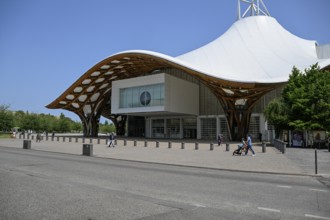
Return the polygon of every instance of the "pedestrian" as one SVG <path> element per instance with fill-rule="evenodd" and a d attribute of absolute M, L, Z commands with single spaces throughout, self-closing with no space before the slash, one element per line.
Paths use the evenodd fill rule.
<path fill-rule="evenodd" d="M 251 136 L 249 133 L 247 140 L 247 147 L 245 153 L 245 155 L 247 155 L 249 149 L 250 150 L 252 151 L 252 156 L 255 156 L 256 155 L 254 151 L 252 145 L 252 141 Z"/>
<path fill-rule="evenodd" d="M 111 146 L 114 148 L 115 147 L 114 142 L 115 136 L 114 138 L 114 133 L 112 133 L 114 132 L 110 133 L 108 143 L 108 147 L 112 147 Z"/>
<path fill-rule="evenodd" d="M 36 138 L 36 142 L 41 142 L 41 136 L 39 132 L 38 131 Z"/>
<path fill-rule="evenodd" d="M 220 134 L 219 133 L 217 138 L 218 144 L 218 146 L 222 146 L 221 145 L 223 139 L 223 136 Z"/>

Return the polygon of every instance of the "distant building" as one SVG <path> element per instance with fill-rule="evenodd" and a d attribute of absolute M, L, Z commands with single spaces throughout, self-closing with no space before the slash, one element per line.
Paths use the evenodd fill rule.
<path fill-rule="evenodd" d="M 156 52 L 140 50 L 125 51 L 112 55 L 93 66 L 59 97 L 46 107 L 54 109 L 59 108 L 71 111 L 79 115 L 83 123 L 85 136 L 97 136 L 98 130 L 98 123 L 101 115 L 113 121 L 116 126 L 118 135 L 124 135 L 132 137 L 161 138 L 181 139 L 185 138 L 194 139 L 211 139 L 216 140 L 217 134 L 221 133 L 225 140 L 237 140 L 249 133 L 256 139 L 261 136 L 265 139 L 269 138 L 269 128 L 263 114 L 263 110 L 269 101 L 280 94 L 281 89 L 286 83 L 293 67 L 303 70 L 318 62 L 321 69 L 330 69 L 330 45 L 319 46 L 316 41 L 302 39 L 285 30 L 274 18 L 270 16 L 267 9 L 261 0 L 251 0 L 246 10 L 242 13 L 241 8 L 242 1 L 238 0 L 238 19 L 223 35 L 208 44 L 197 49 L 177 57 L 172 57 Z"/>

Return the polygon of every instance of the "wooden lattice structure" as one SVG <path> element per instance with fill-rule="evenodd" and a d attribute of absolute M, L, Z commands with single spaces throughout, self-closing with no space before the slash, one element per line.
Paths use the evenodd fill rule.
<path fill-rule="evenodd" d="M 91 68 L 61 95 L 46 107 L 52 109 L 65 109 L 76 113 L 82 121 L 84 129 L 84 136 L 97 136 L 99 119 L 101 115 L 104 117 L 112 120 L 116 126 L 118 134 L 123 134 L 126 116 L 122 115 L 111 115 L 111 90 L 112 81 L 131 78 L 148 75 L 155 71 L 170 68 L 175 68 L 185 72 L 199 80 L 211 90 L 221 103 L 226 114 L 228 126 L 234 135 L 233 127 L 237 127 L 239 136 L 245 135 L 247 131 L 252 109 L 258 100 L 268 92 L 284 84 L 282 83 L 245 83 L 225 80 L 209 76 L 166 59 L 148 54 L 129 52 L 115 55 L 103 60 Z"/>

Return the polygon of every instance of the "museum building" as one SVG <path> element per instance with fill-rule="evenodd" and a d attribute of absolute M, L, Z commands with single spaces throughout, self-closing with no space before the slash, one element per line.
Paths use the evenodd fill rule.
<path fill-rule="evenodd" d="M 256 0 L 244 1 L 238 0 L 238 17 L 236 22 L 222 35 L 213 41 L 197 49 L 177 57 L 173 57 L 152 51 L 138 50 L 125 51 L 112 55 L 93 66 L 60 96 L 46 107 L 53 109 L 66 109 L 79 115 L 84 127 L 84 135 L 94 137 L 98 135 L 98 124 L 101 116 L 110 119 L 116 126 L 117 134 L 132 137 L 181 139 L 201 139 L 214 140 L 220 132 L 226 140 L 237 140 L 249 133 L 255 138 L 262 135 L 263 139 L 268 140 L 272 139 L 272 128 L 267 122 L 263 114 L 263 109 L 271 100 L 280 95 L 281 90 L 288 80 L 293 67 L 303 70 L 316 63 L 323 69 L 330 69 L 330 45 L 320 45 L 315 41 L 299 38 L 283 28 L 269 13 L 262 0 Z M 246 11 L 241 11 L 241 4 L 247 4 Z"/>

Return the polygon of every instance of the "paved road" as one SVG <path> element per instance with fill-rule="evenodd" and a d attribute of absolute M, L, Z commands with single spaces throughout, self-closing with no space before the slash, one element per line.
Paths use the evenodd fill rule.
<path fill-rule="evenodd" d="M 244 219 L 330 219 L 330 189 L 323 185 L 313 177 L 304 176 L 276 175 L 236 172 L 135 162 L 108 159 L 56 153 L 0 147 L 0 219 Z"/>

